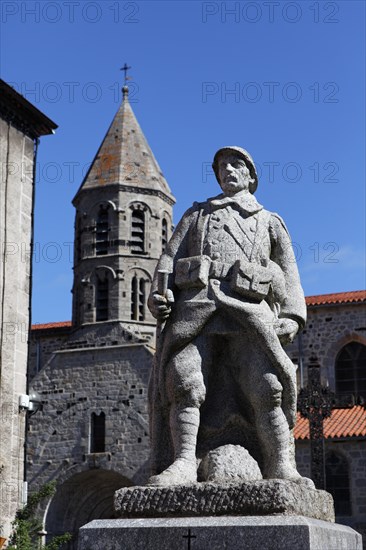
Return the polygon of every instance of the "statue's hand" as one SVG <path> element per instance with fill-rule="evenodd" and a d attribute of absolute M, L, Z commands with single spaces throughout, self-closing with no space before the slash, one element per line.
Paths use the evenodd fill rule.
<path fill-rule="evenodd" d="M 157 292 L 152 293 L 149 298 L 148 302 L 148 306 L 153 316 L 158 320 L 162 322 L 167 320 L 171 312 L 171 307 L 174 302 L 174 296 L 172 291 L 169 288 L 166 292 L 165 297 Z"/>
<path fill-rule="evenodd" d="M 292 319 L 284 318 L 282 319 L 278 319 L 275 323 L 274 328 L 277 335 L 282 345 L 285 345 L 293 341 L 299 329 L 298 323 Z"/>

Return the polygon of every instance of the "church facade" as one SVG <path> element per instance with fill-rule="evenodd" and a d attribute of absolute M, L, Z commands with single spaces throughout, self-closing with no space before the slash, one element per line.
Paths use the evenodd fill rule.
<path fill-rule="evenodd" d="M 67 531 L 75 534 L 81 525 L 95 517 L 111 517 L 113 493 L 120 486 L 142 483 L 147 477 L 149 453 L 147 389 L 155 342 L 155 321 L 147 307 L 147 300 L 156 263 L 172 232 L 172 207 L 175 200 L 128 102 L 128 89 L 124 86 L 122 103 L 111 124 L 86 176 L 73 201 L 76 211 L 75 222 L 74 271 L 72 322 L 50 328 L 39 326 L 32 331 L 30 374 L 32 388 L 42 396 L 43 411 L 30 418 L 27 454 L 27 477 L 32 491 L 52 480 L 57 480 L 58 491 L 45 511 L 45 528 L 51 535 Z"/>
<path fill-rule="evenodd" d="M 68 531 L 74 533 L 74 546 L 79 527 L 95 518 L 110 518 L 113 514 L 113 492 L 120 487 L 144 483 L 149 473 L 149 433 L 147 403 L 147 391 L 154 350 L 155 324 L 146 304 L 155 265 L 172 231 L 172 209 L 174 198 L 149 147 L 128 101 L 128 91 L 125 87 L 123 101 L 73 202 L 76 209 L 73 300 L 72 321 L 34 326 L 32 330 L 30 372 L 32 388 L 42 395 L 43 410 L 30 418 L 27 455 L 27 478 L 33 491 L 52 479 L 57 481 L 57 493 L 44 510 L 45 529 L 50 536 Z M 364 403 L 366 396 L 366 326 L 365 319 L 366 291 L 307 298 L 309 320 L 305 330 L 288 349 L 289 356 L 298 367 L 299 387 L 307 386 L 307 366 L 315 354 L 321 366 L 321 378 L 339 397 L 336 408 L 325 422 L 325 451 L 329 486 L 338 501 L 338 520 L 364 530 L 366 509 L 366 414 Z M 310 476 L 310 451 L 308 421 L 299 416 L 296 432 L 298 466 L 303 475 Z"/>

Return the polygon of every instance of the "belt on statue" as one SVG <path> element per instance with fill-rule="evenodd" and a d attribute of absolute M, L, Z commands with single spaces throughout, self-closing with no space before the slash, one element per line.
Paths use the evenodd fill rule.
<path fill-rule="evenodd" d="M 229 280 L 231 276 L 231 275 L 233 264 L 229 263 L 222 262 L 217 260 L 212 260 L 211 263 L 209 271 L 209 278 L 213 279 L 217 279 L 221 280 L 225 279 Z"/>

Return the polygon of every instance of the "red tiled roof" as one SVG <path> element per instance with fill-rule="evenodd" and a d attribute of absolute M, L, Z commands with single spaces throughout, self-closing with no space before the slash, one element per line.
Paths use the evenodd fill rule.
<path fill-rule="evenodd" d="M 366 290 L 355 291 L 320 295 L 310 296 L 306 296 L 306 302 L 308 306 L 317 305 L 321 305 L 343 303 L 348 303 L 361 302 L 366 301 Z M 61 322 L 57 322 L 41 324 L 32 324 L 32 330 L 49 329 L 59 328 L 64 327 L 69 327 L 73 324 L 71 321 L 65 321 Z"/>
<path fill-rule="evenodd" d="M 366 301 L 366 290 L 355 291 L 329 294 L 310 296 L 306 296 L 306 302 L 308 306 L 317 305 L 337 304 L 342 303 L 348 303 L 361 302 Z"/>
<path fill-rule="evenodd" d="M 73 326 L 71 321 L 64 321 L 62 322 L 56 322 L 41 324 L 33 324 L 31 328 L 33 330 L 42 330 L 60 328 L 69 327 Z"/>
<path fill-rule="evenodd" d="M 366 408 L 358 405 L 347 409 L 333 409 L 330 417 L 324 420 L 324 432 L 325 438 L 339 438 L 357 436 L 366 436 Z M 297 422 L 294 431 L 295 439 L 302 440 L 309 439 L 309 420 L 302 417 L 299 412 L 297 415 Z"/>

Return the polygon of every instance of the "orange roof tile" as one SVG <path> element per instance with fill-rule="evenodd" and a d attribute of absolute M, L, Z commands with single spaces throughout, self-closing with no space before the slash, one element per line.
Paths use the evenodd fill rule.
<path fill-rule="evenodd" d="M 356 291 L 346 292 L 327 294 L 322 295 L 306 296 L 306 302 L 308 306 L 319 305 L 335 304 L 342 303 L 348 303 L 361 302 L 366 301 L 366 290 L 360 290 Z"/>
<path fill-rule="evenodd" d="M 33 324 L 31 327 L 32 330 L 42 330 L 60 328 L 69 327 L 73 326 L 71 321 L 64 321 L 62 322 L 56 322 L 41 324 Z"/>
<path fill-rule="evenodd" d="M 324 420 L 324 432 L 325 438 L 336 438 L 366 436 L 366 408 L 359 405 L 346 409 L 333 409 L 330 417 Z M 297 416 L 297 422 L 294 431 L 295 438 L 301 440 L 309 439 L 309 421 L 298 413 Z"/>

